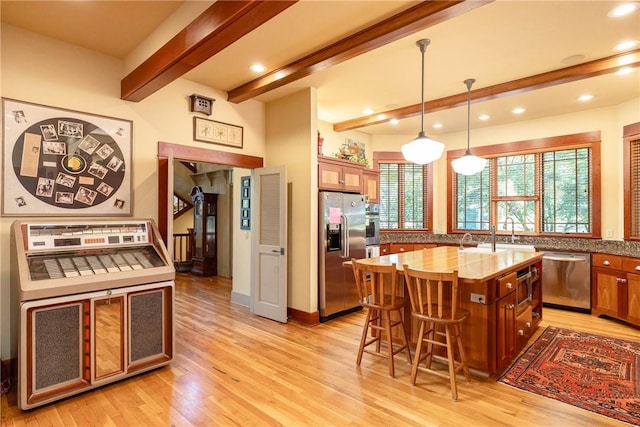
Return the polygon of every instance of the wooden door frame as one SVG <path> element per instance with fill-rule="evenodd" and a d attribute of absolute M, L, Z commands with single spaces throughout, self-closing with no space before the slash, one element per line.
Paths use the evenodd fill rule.
<path fill-rule="evenodd" d="M 168 158 L 170 153 L 175 160 L 193 162 L 212 163 L 249 169 L 262 168 L 265 160 L 261 157 L 251 156 L 215 150 L 182 145 L 159 141 L 158 144 L 158 161 L 157 165 L 158 177 L 158 228 L 162 237 L 165 242 L 170 242 L 167 235 L 168 213 L 169 201 L 167 192 L 169 179 L 174 179 L 168 176 Z"/>

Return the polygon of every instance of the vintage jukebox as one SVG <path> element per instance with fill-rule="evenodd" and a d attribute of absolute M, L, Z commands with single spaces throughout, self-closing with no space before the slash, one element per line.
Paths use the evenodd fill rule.
<path fill-rule="evenodd" d="M 112 221 L 60 222 L 16 221 L 12 224 L 11 258 L 11 280 L 18 307 L 18 407 L 28 409 L 168 364 L 174 357 L 174 267 L 153 220 L 129 220 Z"/>

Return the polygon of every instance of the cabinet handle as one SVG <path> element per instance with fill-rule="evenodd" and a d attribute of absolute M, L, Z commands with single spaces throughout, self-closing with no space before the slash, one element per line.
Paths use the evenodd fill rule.
<path fill-rule="evenodd" d="M 404 248 L 400 248 L 400 252 L 404 252 Z"/>
<path fill-rule="evenodd" d="M 627 283 L 627 279 L 621 278 L 616 278 L 616 281 L 621 284 Z"/>
<path fill-rule="evenodd" d="M 531 322 L 526 322 L 525 324 L 527 328 L 531 328 Z"/>
<path fill-rule="evenodd" d="M 506 288 L 509 289 L 513 289 L 513 284 L 510 282 L 509 281 L 506 285 Z"/>
<path fill-rule="evenodd" d="M 603 265 L 608 266 L 610 265 L 610 262 L 608 260 L 604 260 L 603 263 Z"/>
<path fill-rule="evenodd" d="M 513 310 L 515 307 L 515 305 L 513 304 L 508 304 L 504 307 L 509 310 Z"/>
<path fill-rule="evenodd" d="M 519 330 L 518 331 L 518 335 L 522 336 L 524 335 L 524 331 L 521 329 Z"/>
<path fill-rule="evenodd" d="M 636 265 L 638 266 L 635 266 L 634 270 L 636 271 L 640 271 L 640 265 Z"/>

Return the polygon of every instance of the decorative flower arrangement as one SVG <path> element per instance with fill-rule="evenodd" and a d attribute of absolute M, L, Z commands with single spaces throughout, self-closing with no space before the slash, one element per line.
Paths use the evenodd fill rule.
<path fill-rule="evenodd" d="M 364 165 L 368 167 L 368 160 L 367 160 L 364 148 L 364 144 L 347 138 L 343 144 L 339 147 L 339 153 L 335 154 L 335 157 L 341 159 L 346 160 Z"/>

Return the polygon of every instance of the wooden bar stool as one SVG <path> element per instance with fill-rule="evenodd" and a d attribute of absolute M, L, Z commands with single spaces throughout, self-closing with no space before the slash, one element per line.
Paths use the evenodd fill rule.
<path fill-rule="evenodd" d="M 457 270 L 449 273 L 439 272 L 432 272 L 410 268 L 404 264 L 403 269 L 412 307 L 412 316 L 418 320 L 420 325 L 417 344 L 412 368 L 411 383 L 415 385 L 418 370 L 430 373 L 450 380 L 452 400 L 457 401 L 457 391 L 456 374 L 462 370 L 467 381 L 471 381 L 467 360 L 461 335 L 462 322 L 470 315 L 468 311 L 457 307 L 458 277 Z M 448 371 L 432 368 L 433 359 L 437 361 L 448 363 Z M 447 357 L 440 356 L 433 350 L 438 347 L 445 347 Z M 459 359 L 455 358 L 456 348 Z M 424 359 L 425 365 L 419 366 Z"/>
<path fill-rule="evenodd" d="M 394 356 L 400 352 L 405 351 L 408 363 L 411 363 L 411 354 L 404 325 L 402 312 L 406 299 L 397 295 L 398 272 L 394 263 L 388 266 L 377 266 L 364 264 L 352 258 L 352 265 L 356 281 L 360 304 L 368 310 L 363 328 L 357 359 L 357 363 L 359 367 L 364 352 L 378 356 L 388 357 L 389 376 L 395 376 L 394 361 Z M 393 328 L 399 328 L 400 332 L 401 343 L 393 344 Z M 383 332 L 387 339 L 387 353 L 381 353 L 381 344 Z M 375 351 L 367 348 L 375 343 Z M 392 319 L 392 312 L 397 313 L 397 318 Z"/>

